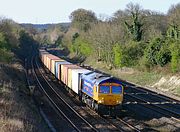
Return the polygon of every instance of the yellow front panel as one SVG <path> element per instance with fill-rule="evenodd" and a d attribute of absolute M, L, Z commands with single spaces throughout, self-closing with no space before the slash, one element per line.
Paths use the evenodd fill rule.
<path fill-rule="evenodd" d="M 106 105 L 117 105 L 122 103 L 123 99 L 123 95 L 121 94 L 116 95 L 114 94 L 100 94 L 98 98 L 98 103 Z"/>
<path fill-rule="evenodd" d="M 115 105 L 122 104 L 123 98 L 123 86 L 122 89 L 122 93 L 120 94 L 112 94 L 112 88 L 111 86 L 119 86 L 119 84 L 115 83 L 104 83 L 101 85 L 106 86 L 110 86 L 110 92 L 111 93 L 105 94 L 97 92 L 96 94 L 95 89 L 94 87 L 94 100 L 96 100 L 99 104 L 108 105 L 113 105 L 111 106 Z M 99 87 L 98 85 L 98 91 L 99 89 L 100 85 Z"/>

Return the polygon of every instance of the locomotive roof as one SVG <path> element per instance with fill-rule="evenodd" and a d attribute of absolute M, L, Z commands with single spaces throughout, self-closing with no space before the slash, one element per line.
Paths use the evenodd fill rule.
<path fill-rule="evenodd" d="M 120 81 L 121 80 L 118 80 L 111 76 L 104 74 L 96 72 L 87 72 L 89 73 L 82 74 L 82 79 L 84 79 L 90 82 L 91 83 L 98 85 L 105 82 L 109 82 L 112 83 L 113 82 L 121 84 Z"/>

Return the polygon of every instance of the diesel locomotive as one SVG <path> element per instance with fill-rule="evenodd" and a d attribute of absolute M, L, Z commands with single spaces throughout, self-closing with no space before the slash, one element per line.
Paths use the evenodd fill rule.
<path fill-rule="evenodd" d="M 71 90 L 78 96 L 79 96 L 79 99 L 93 109 L 102 114 L 111 114 L 117 112 L 121 113 L 120 112 L 123 100 L 123 93 L 124 89 L 123 85 L 121 81 L 113 77 L 106 74 L 100 73 L 96 71 L 86 69 L 82 67 L 73 64 L 61 58 L 51 54 L 45 50 L 43 49 L 39 49 L 39 56 L 41 61 L 48 70 L 59 80 L 67 87 Z"/>

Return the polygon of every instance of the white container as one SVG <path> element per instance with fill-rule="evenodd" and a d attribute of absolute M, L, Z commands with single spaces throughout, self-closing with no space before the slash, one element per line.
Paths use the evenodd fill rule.
<path fill-rule="evenodd" d="M 72 69 L 72 81 L 71 86 L 69 86 L 75 93 L 79 94 L 79 90 L 80 86 L 79 87 L 80 83 L 79 85 L 80 81 L 80 75 L 84 73 L 90 72 L 90 70 L 84 69 Z"/>

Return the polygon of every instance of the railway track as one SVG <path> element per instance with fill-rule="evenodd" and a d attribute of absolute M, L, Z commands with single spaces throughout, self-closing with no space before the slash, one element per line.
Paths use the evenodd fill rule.
<path fill-rule="evenodd" d="M 114 118 L 116 119 L 106 119 L 106 120 L 115 126 L 119 129 L 120 129 L 133 132 L 140 132 L 142 131 L 129 123 L 118 117 Z"/>
<path fill-rule="evenodd" d="M 161 93 L 149 90 L 150 89 L 146 89 L 142 87 L 137 86 L 125 85 L 126 87 L 130 88 L 130 92 L 133 93 L 137 94 L 140 93 L 149 94 L 153 96 L 157 96 L 155 97 L 158 98 L 161 100 L 167 100 L 165 101 L 170 102 L 174 104 L 180 104 L 180 101 L 176 99 L 171 98 L 161 94 Z"/>
<path fill-rule="evenodd" d="M 108 127 L 113 131 L 127 131 L 140 132 L 140 130 L 127 122 L 117 117 L 116 119 L 109 118 L 105 118 L 100 116 L 94 111 L 93 112 L 90 108 L 81 106 L 80 105 L 81 109 L 82 109 L 87 112 L 89 113 L 88 117 L 91 117 L 91 120 L 93 120 L 92 118 L 94 118 L 95 120 L 93 121 L 93 125 L 97 127 L 98 127 L 99 124 L 104 124 L 104 127 L 105 125 L 108 129 Z M 53 86 L 52 87 L 50 83 L 53 79 L 56 83 L 57 81 L 57 80 L 53 78 L 49 78 L 49 77 L 44 75 L 44 79 L 45 77 L 47 82 L 48 81 L 49 84 L 52 88 Z M 48 76 L 54 76 L 46 69 L 44 74 L 51 74 Z M 59 94 L 58 91 L 57 91 L 54 89 L 57 93 L 58 94 Z M 97 123 L 97 120 L 101 120 L 99 121 Z M 43 71 L 40 72 L 43 74 Z M 76 97 L 75 99 L 78 101 Z M 61 85 L 63 85 L 62 83 Z M 100 122 L 102 123 L 99 123 Z"/>
<path fill-rule="evenodd" d="M 147 101 L 147 99 L 141 98 L 134 95 L 128 94 L 125 95 L 131 98 L 132 98 L 131 101 L 136 103 L 138 104 L 142 104 L 143 106 L 148 108 L 156 112 L 160 113 L 160 114 L 165 116 L 168 117 L 175 119 L 180 121 L 179 119 L 180 117 L 179 112 L 176 112 L 166 108 L 160 106 L 156 104 L 150 103 L 152 102 Z"/>
<path fill-rule="evenodd" d="M 124 86 L 128 88 L 128 89 L 127 93 L 125 90 L 125 96 L 130 96 L 135 100 L 132 100 L 133 104 L 135 101 L 135 103 L 144 104 L 148 104 L 144 106 L 157 112 L 161 114 L 167 116 L 165 117 L 170 117 L 175 120 L 180 122 L 180 101 L 166 96 L 161 94 L 142 87 L 140 87 L 130 83 L 124 81 Z M 161 110 L 159 112 L 157 109 L 157 108 Z M 155 108 L 152 108 L 153 107 Z"/>
<path fill-rule="evenodd" d="M 44 80 L 46 83 L 46 85 L 41 82 L 43 80 L 40 80 L 40 76 L 38 76 L 38 72 L 37 74 L 39 68 L 36 61 L 35 60 L 36 64 L 36 70 L 33 70 L 34 74 L 35 77 L 41 89 L 44 93 L 48 99 L 53 105 L 56 109 L 64 118 L 74 129 L 74 130 L 79 131 L 99 131 L 91 125 L 91 124 L 82 117 L 67 104 L 57 93 L 44 77 L 42 76 Z M 32 68 L 35 69 L 33 62 L 32 63 Z"/>
<path fill-rule="evenodd" d="M 157 108 L 154 110 L 160 109 L 161 112 L 160 113 L 165 115 L 165 116 L 174 118 L 179 119 L 180 119 L 180 102 L 178 101 L 162 95 L 149 90 L 142 89 L 134 87 L 130 86 L 132 87 L 129 87 L 129 92 L 128 89 L 125 93 L 125 96 L 134 98 L 134 102 L 135 101 L 140 104 L 148 104 L 143 106 L 148 106 L 150 108 L 149 106 Z M 165 112 L 162 112 L 163 111 Z"/>

